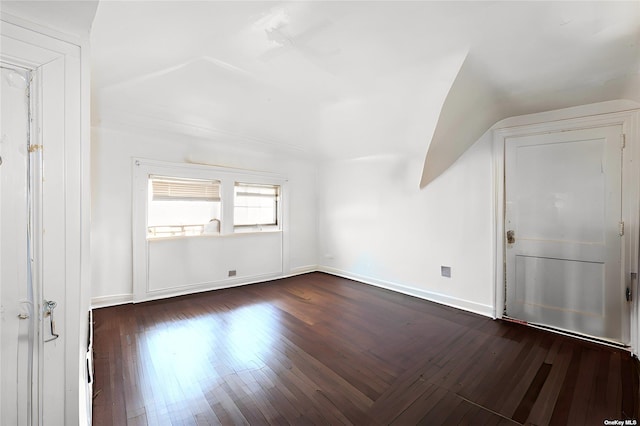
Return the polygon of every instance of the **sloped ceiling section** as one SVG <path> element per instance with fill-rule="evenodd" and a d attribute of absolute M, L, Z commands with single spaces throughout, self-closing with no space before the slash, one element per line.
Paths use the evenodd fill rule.
<path fill-rule="evenodd" d="M 6 13 L 20 18 L 25 19 L 73 36 L 88 37 L 92 23 L 98 7 L 99 0 L 37 1 L 22 0 L 20 1 L 0 1 L 0 12 Z"/>
<path fill-rule="evenodd" d="M 433 122 L 459 65 L 459 59 L 451 56 L 465 49 L 466 38 L 450 29 L 458 19 L 463 27 L 490 5 L 483 3 L 459 5 L 447 2 L 323 2 L 191 2 L 187 1 L 137 2 L 101 1 L 92 31 L 92 121 L 94 126 L 124 126 L 201 137 L 212 143 L 243 144 L 321 159 L 354 158 L 400 151 L 423 157 L 428 136 L 433 130 Z M 450 33 L 448 44 L 434 42 L 440 33 Z"/>
<path fill-rule="evenodd" d="M 384 155 L 398 155 L 426 158 L 421 187 L 437 177 L 496 121 L 509 116 L 619 98 L 636 98 L 639 58 L 640 2 L 560 2 L 314 1 L 283 2 L 167 1 L 102 1 L 99 5 L 91 33 L 92 53 L 92 122 L 94 126 L 122 126 L 178 135 L 201 137 L 209 143 L 236 144 L 309 157 L 319 161 L 356 159 Z"/>
<path fill-rule="evenodd" d="M 420 188 L 424 187 L 444 172 L 492 125 L 500 119 L 510 115 L 508 105 L 502 101 L 498 88 L 494 87 L 483 71 L 471 57 L 467 56 L 461 66 L 442 107 L 434 134 L 427 152 Z"/>
<path fill-rule="evenodd" d="M 549 16 L 545 28 L 532 39 L 521 38 L 517 32 L 511 35 L 521 41 L 506 47 L 502 57 L 489 55 L 494 61 L 488 61 L 481 55 L 486 46 L 476 46 L 477 50 L 472 49 L 463 62 L 445 100 L 426 155 L 420 187 L 423 188 L 443 173 L 476 141 L 492 126 L 503 119 L 515 116 L 604 101 L 622 99 L 636 101 L 640 107 L 640 2 L 628 3 L 588 4 L 568 9 L 566 4 L 548 4 L 545 11 Z M 538 10 L 523 6 L 521 12 L 528 11 L 534 19 Z M 504 71 L 510 68 L 519 78 L 504 77 Z M 518 14 L 515 10 L 511 17 L 517 19 Z"/>

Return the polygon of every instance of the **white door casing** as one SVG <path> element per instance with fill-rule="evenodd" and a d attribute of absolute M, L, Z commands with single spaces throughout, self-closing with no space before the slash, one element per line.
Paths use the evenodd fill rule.
<path fill-rule="evenodd" d="M 507 138 L 505 142 L 505 230 L 507 234 L 506 257 L 506 313 L 509 317 L 624 344 L 629 342 L 628 304 L 624 300 L 624 284 L 621 277 L 623 239 L 621 234 L 621 178 L 622 148 L 620 142 L 623 129 L 619 125 L 606 127 Z"/>
<path fill-rule="evenodd" d="M 0 61 L 32 70 L 37 89 L 32 92 L 34 121 L 31 134 L 32 159 L 42 160 L 43 167 L 35 171 L 40 196 L 34 197 L 34 286 L 40 294 L 36 296 L 36 311 L 38 315 L 40 336 L 35 341 L 37 356 L 36 371 L 39 381 L 34 384 L 34 397 L 33 424 L 61 424 L 68 425 L 85 424 L 79 413 L 86 410 L 80 400 L 86 373 L 83 345 L 86 349 L 87 312 L 83 310 L 81 280 L 88 275 L 86 256 L 82 254 L 82 247 L 88 250 L 88 234 L 82 233 L 88 224 L 88 198 L 83 201 L 88 174 L 82 167 L 82 161 L 89 156 L 84 150 L 82 141 L 81 84 L 80 46 L 64 41 L 64 36 L 50 36 L 45 29 L 31 30 L 26 22 L 13 23 L 11 17 L 0 15 Z M 56 331 L 61 337 L 45 343 L 44 339 L 51 337 L 49 318 L 43 316 L 43 303 L 45 299 L 57 302 L 55 313 Z"/>
<path fill-rule="evenodd" d="M 627 342 L 631 351 L 638 354 L 640 332 L 638 310 L 638 285 L 637 281 L 640 209 L 640 151 L 638 147 L 640 132 L 640 111 L 625 101 L 610 101 L 597 104 L 593 104 L 536 114 L 514 117 L 502 121 L 494 126 L 493 135 L 493 156 L 492 167 L 494 179 L 494 240 L 493 244 L 494 258 L 494 318 L 501 318 L 505 315 L 506 289 L 507 231 L 505 219 L 506 215 L 505 172 L 506 150 L 507 140 L 528 136 L 614 126 L 620 126 L 624 135 L 624 146 L 621 159 L 622 177 L 622 192 L 620 204 L 621 221 L 624 222 L 624 235 L 620 237 L 621 247 L 620 276 L 622 289 L 628 287 L 634 295 L 632 302 L 624 302 L 624 294 L 620 295 L 626 313 L 620 326 L 620 334 L 629 336 Z M 618 232 L 617 221 L 613 225 Z M 617 144 L 623 141 L 618 137 Z M 519 234 L 515 234 L 516 242 Z"/>

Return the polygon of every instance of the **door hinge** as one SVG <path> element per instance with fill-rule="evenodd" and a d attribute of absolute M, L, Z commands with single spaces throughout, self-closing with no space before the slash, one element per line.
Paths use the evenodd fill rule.
<path fill-rule="evenodd" d="M 626 147 L 626 134 L 622 133 L 624 134 L 619 135 L 621 136 L 621 140 L 620 144 L 622 150 L 623 149 Z"/>
<path fill-rule="evenodd" d="M 625 224 L 622 220 L 620 223 L 619 221 L 619 236 L 624 236 L 625 230 Z"/>
<path fill-rule="evenodd" d="M 631 302 L 633 300 L 631 288 L 629 287 L 627 287 L 625 291 L 625 298 L 627 302 Z"/>

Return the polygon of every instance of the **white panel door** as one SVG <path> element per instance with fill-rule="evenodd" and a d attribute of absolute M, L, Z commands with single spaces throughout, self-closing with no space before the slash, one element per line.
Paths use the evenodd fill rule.
<path fill-rule="evenodd" d="M 622 193 L 622 166 L 621 126 L 606 127 L 510 138 L 505 139 L 505 202 L 506 316 L 620 343 L 629 343 L 628 329 L 629 313 L 624 297 L 624 283 L 622 277 L 622 251 L 623 243 L 620 232 Z"/>
<path fill-rule="evenodd" d="M 29 103 L 27 93 L 28 73 L 16 69 L 2 68 L 0 74 L 0 157 L 2 161 L 0 165 L 0 425 L 28 425 L 30 414 L 29 402 L 30 398 L 31 365 L 33 342 L 31 338 L 35 330 L 34 324 L 35 318 L 28 276 L 27 227 L 27 195 L 28 131 L 29 127 L 28 120 Z"/>

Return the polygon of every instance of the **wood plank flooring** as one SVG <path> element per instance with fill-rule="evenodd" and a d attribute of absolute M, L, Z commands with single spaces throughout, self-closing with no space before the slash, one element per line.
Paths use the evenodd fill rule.
<path fill-rule="evenodd" d="M 95 325 L 94 360 L 95 368 L 93 425 L 159 425 L 262 424 L 446 425 L 586 424 L 603 425 L 604 420 L 639 420 L 639 385 L 635 361 L 628 353 L 507 322 L 497 321 L 326 274 L 314 273 L 282 280 L 147 303 L 98 309 L 94 313 Z"/>

